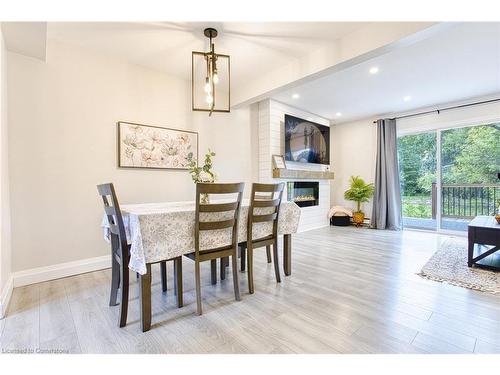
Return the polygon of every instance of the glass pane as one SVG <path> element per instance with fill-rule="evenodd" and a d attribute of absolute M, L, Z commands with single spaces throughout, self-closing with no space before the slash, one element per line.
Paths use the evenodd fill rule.
<path fill-rule="evenodd" d="M 398 154 L 402 200 L 403 222 L 404 227 L 418 228 L 432 230 L 436 230 L 436 160 L 436 132 L 425 133 L 398 137 Z"/>
<path fill-rule="evenodd" d="M 473 217 L 480 215 L 491 215 L 497 211 L 500 197 L 500 186 L 497 174 L 500 172 L 500 123 L 446 130 L 441 132 L 441 165 L 442 187 L 441 200 L 442 204 L 441 215 L 441 228 L 445 230 L 466 231 L 467 225 Z"/>

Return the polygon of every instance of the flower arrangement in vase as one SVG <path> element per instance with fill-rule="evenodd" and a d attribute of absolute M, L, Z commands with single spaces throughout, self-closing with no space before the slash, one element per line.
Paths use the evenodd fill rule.
<path fill-rule="evenodd" d="M 209 149 L 205 156 L 204 165 L 201 167 L 198 166 L 197 161 L 191 152 L 186 159 L 188 164 L 189 172 L 191 176 L 194 183 L 214 183 L 217 179 L 217 175 L 212 169 L 213 164 L 211 159 L 217 154 Z M 202 204 L 209 204 L 209 199 L 208 194 L 202 194 L 200 200 Z"/>

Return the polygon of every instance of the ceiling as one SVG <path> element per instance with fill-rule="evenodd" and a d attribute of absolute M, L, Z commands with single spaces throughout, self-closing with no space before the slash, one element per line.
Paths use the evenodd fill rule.
<path fill-rule="evenodd" d="M 381 56 L 346 69 L 274 94 L 273 98 L 284 103 L 306 110 L 333 120 L 338 123 L 379 115 L 405 112 L 414 109 L 486 95 L 500 93 L 500 23 L 462 23 L 451 25 L 433 36 L 407 47 L 398 49 Z M 378 67 L 379 71 L 376 75 L 369 72 L 371 67 Z"/>
<path fill-rule="evenodd" d="M 313 80 L 303 80 L 271 95 L 273 99 L 331 119 L 338 123 L 369 117 L 407 112 L 415 109 L 482 96 L 500 94 L 500 23 L 455 23 L 443 28 L 433 35 L 406 47 L 395 48 L 375 58 L 326 75 Z M 208 49 L 207 39 L 203 35 L 203 28 L 216 27 L 220 34 L 215 40 L 217 52 L 231 54 L 232 86 L 236 87 L 254 78 L 263 70 L 272 71 L 323 48 L 332 48 L 335 41 L 368 25 L 361 22 L 292 22 L 252 23 L 230 22 L 183 23 L 161 22 L 48 22 L 47 27 L 47 38 L 75 45 L 125 60 L 131 63 L 157 70 L 189 80 L 191 73 L 191 51 L 202 51 Z M 369 74 L 371 67 L 378 67 L 378 74 Z M 12 35 L 19 35 L 15 27 L 24 25 L 12 25 Z M 2 28 L 11 27 L 3 23 Z"/>
<path fill-rule="evenodd" d="M 146 23 L 94 22 L 48 22 L 47 38 L 81 46 L 98 52 L 116 56 L 129 62 L 185 78 L 190 80 L 191 68 L 190 63 L 192 51 L 203 51 L 208 49 L 208 39 L 202 34 L 205 27 L 214 27 L 220 32 L 215 41 L 216 52 L 231 55 L 232 85 L 237 86 L 244 81 L 253 77 L 261 70 L 272 70 L 284 65 L 292 59 L 298 58 L 315 50 L 330 45 L 334 41 L 368 24 L 359 22 L 296 22 L 246 23 L 238 22 L 174 23 L 168 22 Z"/>
<path fill-rule="evenodd" d="M 46 57 L 46 32 L 47 26 L 46 22 L 2 22 L 1 25 L 2 34 L 5 40 L 6 46 L 9 51 L 17 53 L 44 61 Z"/>

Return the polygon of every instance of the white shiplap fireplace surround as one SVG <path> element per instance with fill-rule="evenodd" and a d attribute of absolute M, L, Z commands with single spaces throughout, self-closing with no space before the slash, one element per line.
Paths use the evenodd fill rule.
<path fill-rule="evenodd" d="M 258 172 L 260 181 L 264 183 L 295 181 L 291 179 L 274 179 L 272 176 L 272 155 L 284 155 L 284 116 L 287 114 L 324 125 L 330 126 L 329 120 L 319 116 L 284 104 L 273 100 L 267 100 L 259 102 L 258 109 L 259 114 L 258 121 L 259 168 Z M 319 181 L 319 205 L 310 207 L 305 207 L 301 208 L 301 217 L 299 227 L 299 231 L 303 231 L 330 225 L 327 216 L 330 206 L 330 180 L 319 180 L 297 179 L 297 181 Z M 323 171 L 327 170 L 327 166 L 311 164 L 297 163 L 287 161 L 287 169 L 315 170 L 319 170 Z M 284 200 L 286 194 L 286 188 L 285 190 Z"/>

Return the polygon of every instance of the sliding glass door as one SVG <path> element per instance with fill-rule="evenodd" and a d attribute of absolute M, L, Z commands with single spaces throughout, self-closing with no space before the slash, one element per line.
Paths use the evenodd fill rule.
<path fill-rule="evenodd" d="M 466 231 L 470 220 L 479 215 L 490 215 L 496 211 L 500 197 L 500 187 L 497 175 L 500 171 L 500 124 L 491 124 L 478 126 L 444 130 L 440 132 L 441 142 L 441 221 L 440 226 L 443 230 L 460 231 Z"/>
<path fill-rule="evenodd" d="M 437 141 L 436 132 L 423 133 L 403 136 L 398 138 L 398 155 L 401 187 L 403 219 L 403 226 L 406 227 L 433 230 L 437 230 L 436 212 L 433 203 L 436 195 L 436 191 Z"/>
<path fill-rule="evenodd" d="M 500 123 L 449 129 L 402 136 L 398 138 L 398 151 L 401 186 L 403 218 L 403 227 L 458 232 L 466 231 L 469 220 L 479 215 L 490 215 L 495 212 L 500 202 L 500 183 L 498 176 L 500 169 Z"/>

